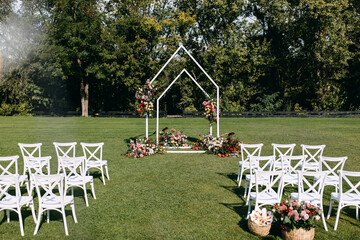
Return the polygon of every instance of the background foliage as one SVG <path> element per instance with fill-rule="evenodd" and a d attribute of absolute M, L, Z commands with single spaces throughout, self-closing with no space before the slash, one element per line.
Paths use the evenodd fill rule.
<path fill-rule="evenodd" d="M 135 111 L 135 90 L 154 76 L 181 43 L 187 48 L 221 88 L 221 109 L 227 111 L 254 110 L 268 111 L 301 109 L 306 110 L 360 110 L 359 16 L 360 6 L 356 0 L 323 1 L 313 0 L 251 0 L 247 1 L 229 0 L 204 1 L 188 0 L 130 1 L 106 0 L 30 0 L 26 1 L 0 0 L 0 115 L 19 114 L 19 109 L 51 111 L 80 110 L 80 81 L 89 83 L 89 111 L 107 111 L 112 110 Z M 161 108 L 169 113 L 179 113 L 185 110 L 201 110 L 201 102 L 206 98 L 190 79 L 184 75 L 163 98 Z M 156 86 L 162 91 L 185 67 L 207 91 L 214 93 L 212 86 L 204 75 L 185 54 L 180 54 L 159 77 Z"/>

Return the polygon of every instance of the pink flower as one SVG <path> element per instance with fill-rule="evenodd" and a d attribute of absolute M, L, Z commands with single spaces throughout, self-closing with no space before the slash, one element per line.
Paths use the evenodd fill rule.
<path fill-rule="evenodd" d="M 138 156 L 142 157 L 145 155 L 141 154 Z"/>
<path fill-rule="evenodd" d="M 291 218 L 294 214 L 294 220 L 297 221 L 299 220 L 299 214 L 296 210 L 292 210 L 292 211 L 288 213 L 288 217 Z"/>
<path fill-rule="evenodd" d="M 308 220 L 309 219 L 309 215 L 307 214 L 306 214 L 303 216 L 305 220 Z"/>

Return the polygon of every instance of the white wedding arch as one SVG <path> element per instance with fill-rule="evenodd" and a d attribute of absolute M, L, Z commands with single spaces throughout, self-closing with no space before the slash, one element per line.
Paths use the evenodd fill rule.
<path fill-rule="evenodd" d="M 181 45 L 168 60 L 164 65 L 153 78 L 150 82 L 150 84 L 152 84 L 169 63 L 176 55 L 180 50 L 184 50 L 185 52 L 200 69 L 216 88 L 216 102 L 217 110 L 216 108 L 217 126 L 217 137 L 219 137 L 219 121 L 220 123 L 219 114 L 219 87 L 202 67 L 193 57 L 186 48 L 182 45 Z M 156 126 L 156 135 L 157 145 L 159 142 L 159 104 L 160 100 L 164 95 L 172 86 L 178 79 L 183 73 L 186 73 L 191 79 L 201 90 L 205 95 L 206 97 L 210 98 L 209 94 L 205 91 L 190 73 L 185 69 L 183 69 L 164 91 L 157 99 L 156 108 L 156 119 L 157 117 Z M 146 118 L 146 135 L 148 138 L 148 121 Z M 212 135 L 212 130 L 210 126 L 210 131 Z"/>

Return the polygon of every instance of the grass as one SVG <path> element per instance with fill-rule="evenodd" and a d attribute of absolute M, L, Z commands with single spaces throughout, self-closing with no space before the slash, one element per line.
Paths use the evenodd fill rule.
<path fill-rule="evenodd" d="M 238 188 L 236 182 L 238 159 L 232 158 L 220 158 L 214 155 L 200 154 L 162 154 L 140 159 L 128 158 L 124 156 L 129 138 L 145 136 L 145 119 L 101 118 L 56 118 L 34 117 L 0 117 L 0 156 L 21 154 L 17 143 L 43 142 L 42 154 L 52 156 L 51 172 L 55 173 L 57 166 L 56 154 L 52 142 L 105 142 L 104 151 L 104 158 L 108 160 L 110 179 L 104 187 L 98 174 L 95 175 L 95 191 L 98 199 L 93 199 L 88 187 L 89 207 L 85 206 L 81 188 L 76 191 L 75 202 L 77 218 L 79 222 L 75 225 L 68 207 L 67 218 L 70 239 L 258 239 L 248 231 L 246 217 L 247 207 L 244 203 L 243 187 Z M 295 154 L 300 153 L 300 144 L 327 144 L 323 155 L 332 156 L 349 156 L 344 170 L 360 171 L 359 159 L 360 153 L 360 118 L 276 118 L 254 119 L 221 119 L 220 133 L 233 131 L 240 140 L 247 143 L 264 143 L 263 155 L 272 154 L 271 143 L 296 143 Z M 341 212 L 338 230 L 333 230 L 335 215 L 333 214 L 327 222 L 329 229 L 328 233 L 321 227 L 316 229 L 315 239 L 360 239 L 360 223 L 355 218 L 355 208 L 345 208 Z M 23 213 L 25 233 L 25 238 L 20 236 L 19 223 L 16 214 L 12 214 L 12 221 L 8 224 L 2 212 L 0 218 L 0 239 L 32 239 L 35 226 L 29 209 L 24 209 Z M 208 132 L 208 123 L 203 119 L 165 119 L 160 119 L 160 126 L 177 128 L 192 138 Z M 52 213 L 50 223 L 43 222 L 35 238 L 41 239 L 54 239 L 65 238 L 61 214 Z M 329 196 L 333 188 L 329 187 L 325 193 L 325 208 L 326 214 L 329 204 Z M 274 229 L 266 239 L 280 239 L 279 232 Z M 155 131 L 155 119 L 150 119 L 150 132 Z M 19 168 L 22 172 L 22 161 L 20 157 Z M 80 145 L 76 152 L 81 153 Z"/>

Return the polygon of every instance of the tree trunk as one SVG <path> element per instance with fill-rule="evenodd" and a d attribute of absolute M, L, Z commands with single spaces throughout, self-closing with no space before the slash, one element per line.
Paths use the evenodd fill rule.
<path fill-rule="evenodd" d="M 84 81 L 84 78 L 82 78 L 81 81 L 80 91 L 81 93 L 81 104 L 82 116 L 84 117 L 88 117 L 88 111 L 89 93 L 89 83 Z"/>

